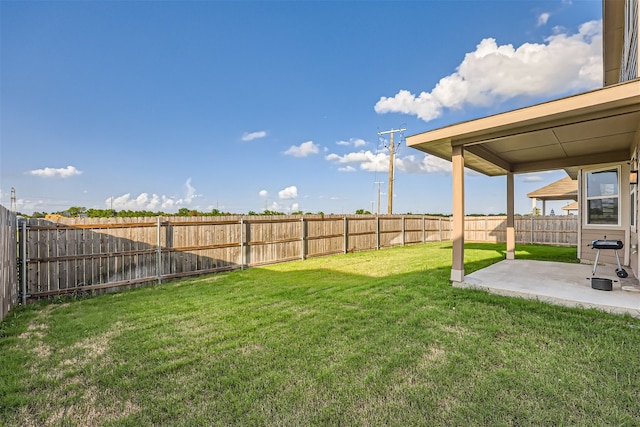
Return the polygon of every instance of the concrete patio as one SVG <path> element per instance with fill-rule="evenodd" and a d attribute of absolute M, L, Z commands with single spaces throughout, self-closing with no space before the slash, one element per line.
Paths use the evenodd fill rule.
<path fill-rule="evenodd" d="M 481 289 L 495 294 L 533 299 L 553 304 L 574 307 L 595 308 L 612 313 L 623 314 L 627 313 L 636 318 L 640 317 L 640 287 L 629 268 L 625 268 L 629 273 L 629 278 L 619 279 L 615 273 L 616 265 L 598 265 L 595 277 L 614 279 L 612 292 L 592 289 L 590 280 L 593 266 L 588 264 L 573 264 L 554 262 L 515 259 L 502 261 L 485 268 L 466 275 L 462 283 L 453 282 L 455 287 Z"/>

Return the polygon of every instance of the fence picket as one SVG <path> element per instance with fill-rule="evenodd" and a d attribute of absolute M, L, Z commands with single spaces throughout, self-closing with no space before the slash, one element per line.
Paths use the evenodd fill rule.
<path fill-rule="evenodd" d="M 124 286 L 186 276 L 346 252 L 376 249 L 393 246 L 451 239 L 451 218 L 414 215 L 347 215 L 308 215 L 303 216 L 237 216 L 215 217 L 103 218 L 99 219 L 85 218 L 61 219 L 54 223 L 43 220 L 29 220 L 27 234 L 27 279 L 30 295 L 35 298 L 66 292 Z M 516 243 L 529 243 L 533 232 L 538 236 L 536 243 L 560 245 L 576 245 L 578 225 L 576 217 L 515 217 Z M 506 238 L 506 217 L 465 217 L 465 240 L 470 241 L 504 242 Z"/>

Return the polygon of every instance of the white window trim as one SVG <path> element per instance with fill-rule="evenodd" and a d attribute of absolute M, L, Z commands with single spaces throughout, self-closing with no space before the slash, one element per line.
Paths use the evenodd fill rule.
<path fill-rule="evenodd" d="M 629 220 L 630 226 L 630 231 L 633 233 L 637 233 L 638 225 L 637 223 L 638 219 L 638 189 L 637 191 L 638 184 L 630 185 L 630 195 L 629 200 L 631 204 L 630 209 L 630 216 Z M 637 151 L 634 151 L 630 165 L 630 170 L 638 170 Z"/>
<path fill-rule="evenodd" d="M 630 185 L 630 196 L 629 200 L 631 204 L 630 214 L 631 216 L 629 219 L 631 232 L 636 233 L 637 231 L 637 217 L 638 219 L 637 210 L 638 206 L 637 199 L 638 201 L 637 194 L 637 185 Z"/>
<path fill-rule="evenodd" d="M 621 165 L 609 166 L 595 169 L 585 170 L 583 172 L 584 176 L 583 183 L 583 192 L 584 196 L 582 202 L 582 206 L 584 214 L 583 217 L 583 227 L 590 229 L 609 229 L 616 228 L 618 229 L 622 227 L 622 218 L 623 214 L 622 210 L 624 204 L 622 198 L 622 181 L 621 183 L 622 174 Z M 587 188 L 588 184 L 587 174 L 595 173 L 609 170 L 617 170 L 618 192 L 617 196 L 618 200 L 618 213 L 617 224 L 590 224 L 589 222 L 588 203 L 589 200 Z"/>

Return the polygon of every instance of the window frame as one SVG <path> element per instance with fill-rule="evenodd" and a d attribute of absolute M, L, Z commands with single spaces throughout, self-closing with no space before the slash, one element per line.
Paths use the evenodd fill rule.
<path fill-rule="evenodd" d="M 616 228 L 621 227 L 623 214 L 622 209 L 624 204 L 622 200 L 622 184 L 621 180 L 622 176 L 621 172 L 622 172 L 620 164 L 615 166 L 610 166 L 584 171 L 584 185 L 583 189 L 584 193 L 583 209 L 584 215 L 584 227 L 591 227 Z M 617 223 L 589 223 L 589 202 L 592 200 L 602 200 L 605 199 L 617 199 Z M 617 193 L 613 196 L 589 196 L 589 175 L 608 171 L 615 172 L 617 177 Z"/>

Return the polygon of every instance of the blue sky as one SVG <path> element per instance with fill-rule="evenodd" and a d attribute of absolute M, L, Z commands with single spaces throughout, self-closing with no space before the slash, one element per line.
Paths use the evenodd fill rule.
<path fill-rule="evenodd" d="M 601 1 L 520 1 L 184 1 L 0 2 L 0 93 L 0 203 L 9 208 L 11 188 L 15 188 L 19 212 L 56 211 L 72 206 L 176 212 L 180 208 L 244 213 L 265 210 L 352 213 L 357 209 L 377 210 L 377 182 L 382 182 L 382 213 L 386 213 L 388 153 L 377 132 L 404 127 L 406 136 L 601 86 Z M 393 213 L 451 213 L 451 165 L 401 144 L 397 154 Z M 466 178 L 466 213 L 488 214 L 506 212 L 505 177 L 490 178 L 471 173 Z M 532 208 L 527 193 L 565 176 L 563 171 L 516 176 L 516 213 L 526 213 Z M 566 202 L 550 204 L 558 214 Z"/>

